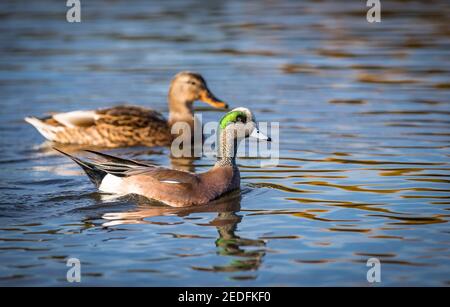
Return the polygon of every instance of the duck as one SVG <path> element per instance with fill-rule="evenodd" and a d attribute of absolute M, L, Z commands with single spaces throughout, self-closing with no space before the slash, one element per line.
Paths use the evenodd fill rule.
<path fill-rule="evenodd" d="M 178 122 L 186 122 L 193 130 L 195 123 L 195 118 L 193 112 L 193 102 L 200 100 L 216 108 L 227 109 L 228 105 L 213 94 L 209 89 L 205 80 L 199 73 L 184 71 L 175 75 L 171 82 L 168 95 L 169 116 L 166 120 L 162 114 L 152 109 L 131 105 L 123 105 L 94 110 L 82 110 L 53 114 L 45 118 L 26 117 L 25 121 L 35 127 L 41 135 L 51 142 L 63 144 L 103 147 L 109 148 L 135 146 L 169 146 L 176 135 L 171 134 L 171 127 Z"/>
<path fill-rule="evenodd" d="M 67 156 L 80 166 L 100 192 L 119 195 L 135 194 L 157 201 L 172 207 L 185 207 L 199 205 L 205 205 L 227 193 L 240 188 L 240 175 L 236 160 L 236 153 L 239 142 L 246 138 L 251 137 L 270 142 L 272 140 L 259 131 L 254 115 L 249 109 L 241 107 L 232 110 L 224 115 L 220 121 L 217 130 L 218 139 L 217 154 L 217 160 L 213 167 L 204 173 L 195 173 L 162 167 L 133 160 L 125 159 L 91 150 L 85 150 L 94 155 L 96 159 L 84 160 L 67 153 L 57 148 L 54 149 Z"/>

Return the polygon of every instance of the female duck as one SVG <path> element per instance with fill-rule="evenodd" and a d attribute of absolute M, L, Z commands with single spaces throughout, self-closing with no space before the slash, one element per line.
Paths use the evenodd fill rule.
<path fill-rule="evenodd" d="M 90 152 L 102 158 L 103 162 L 84 161 L 58 150 L 69 157 L 82 167 L 93 183 L 103 192 L 123 195 L 128 194 L 138 194 L 164 203 L 174 207 L 181 207 L 205 204 L 217 198 L 223 194 L 240 187 L 240 175 L 235 160 L 237 145 L 243 138 L 250 136 L 269 141 L 270 139 L 259 132 L 253 115 L 247 108 L 236 108 L 228 113 L 221 119 L 218 130 L 218 138 L 219 142 L 216 165 L 206 172 L 197 174 L 155 166 L 131 160 L 124 159 L 92 151 Z"/>
<path fill-rule="evenodd" d="M 215 97 L 208 88 L 206 82 L 200 74 L 189 72 L 181 72 L 174 77 L 171 83 L 168 95 L 169 115 L 168 121 L 157 111 L 136 106 L 119 106 L 105 109 L 84 111 L 76 111 L 64 113 L 58 113 L 46 118 L 39 119 L 34 117 L 28 117 L 24 119 L 32 125 L 47 139 L 58 143 L 67 144 L 87 145 L 105 147 L 116 147 L 141 145 L 148 146 L 169 146 L 173 138 L 171 131 L 172 125 L 177 122 L 186 122 L 192 129 L 194 126 L 193 101 L 200 100 L 217 108 L 227 108 L 227 104 Z"/>

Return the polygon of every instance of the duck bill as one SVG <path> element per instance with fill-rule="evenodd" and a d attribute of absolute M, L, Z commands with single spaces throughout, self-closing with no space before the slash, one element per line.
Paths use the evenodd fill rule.
<path fill-rule="evenodd" d="M 216 108 L 228 109 L 228 105 L 227 104 L 216 97 L 208 90 L 210 89 L 206 89 L 202 91 L 200 95 L 200 100 Z"/>
<path fill-rule="evenodd" d="M 257 139 L 264 140 L 268 142 L 271 142 L 271 138 L 267 136 L 260 132 L 258 128 L 255 128 L 249 136 Z"/>

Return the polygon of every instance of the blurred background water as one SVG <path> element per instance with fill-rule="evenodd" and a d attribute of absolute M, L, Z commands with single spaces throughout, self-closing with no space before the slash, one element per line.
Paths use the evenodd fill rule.
<path fill-rule="evenodd" d="M 382 1 L 382 23 L 367 23 L 365 1 L 81 1 L 81 23 L 66 23 L 66 1 L 0 1 L 0 285 L 73 285 L 66 282 L 66 258 L 73 257 L 81 259 L 82 285 L 206 285 L 210 286 L 229 285 L 368 285 L 366 260 L 374 256 L 382 261 L 382 285 L 450 285 L 449 223 L 450 59 L 449 3 L 445 1 Z M 98 193 L 81 171 L 69 159 L 54 153 L 23 117 L 61 111 L 104 107 L 125 102 L 151 107 L 167 113 L 166 95 L 171 77 L 181 69 L 202 72 L 214 93 L 234 107 L 249 106 L 261 121 L 280 121 L 280 165 L 262 168 L 258 159 L 240 158 L 242 191 L 229 194 L 208 206 L 178 210 L 155 205 L 133 196 L 110 201 Z M 208 169 L 215 161 L 205 158 L 189 161 L 170 161 L 168 148 L 139 148 L 114 149 L 106 152 L 166 166 L 183 167 L 199 172 Z M 217 120 L 223 113 L 198 104 L 205 120 Z"/>

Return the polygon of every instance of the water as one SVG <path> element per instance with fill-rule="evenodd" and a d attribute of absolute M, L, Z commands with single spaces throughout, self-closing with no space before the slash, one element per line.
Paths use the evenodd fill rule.
<path fill-rule="evenodd" d="M 65 23 L 65 1 L 2 1 L 0 5 L 0 117 L 0 206 L 0 285 L 66 285 L 66 258 L 79 257 L 82 267 L 82 285 L 244 285 L 366 285 L 367 260 L 374 256 L 382 261 L 382 285 L 450 285 L 449 218 L 450 54 L 449 5 L 444 1 L 431 4 L 412 1 L 382 2 L 382 23 L 369 25 L 366 20 L 365 1 L 344 2 L 245 1 L 191 1 L 134 1 L 82 1 L 82 24 Z M 233 106 L 249 106 L 261 121 L 280 121 L 280 164 L 260 169 L 258 159 L 239 159 L 243 188 L 205 207 L 178 209 L 157 206 L 142 199 L 127 197 L 117 200 L 106 200 L 70 160 L 52 151 L 39 134 L 21 119 L 25 116 L 80 109 L 99 108 L 127 101 L 167 112 L 166 95 L 170 78 L 181 69 L 202 72 L 215 94 Z M 167 148 L 141 148 L 109 149 L 108 153 L 201 172 L 213 165 L 212 159 L 170 161 Z M 206 120 L 217 120 L 223 113 L 196 103 Z"/>

